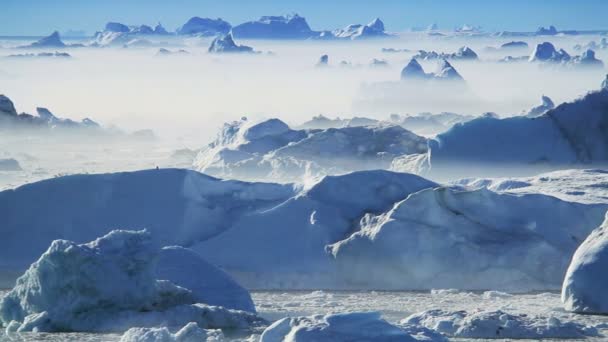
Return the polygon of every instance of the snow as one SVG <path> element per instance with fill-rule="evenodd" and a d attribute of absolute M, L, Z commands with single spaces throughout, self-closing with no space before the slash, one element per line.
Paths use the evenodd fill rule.
<path fill-rule="evenodd" d="M 304 317 L 287 317 L 276 322 L 266 329 L 260 337 L 260 342 L 280 342 L 315 341 L 319 342 L 330 341 L 415 341 L 448 341 L 446 339 L 428 329 L 405 326 L 401 327 L 393 325 L 383 320 L 378 312 L 354 312 L 352 313 L 342 313 L 326 315 L 319 315 Z"/>
<path fill-rule="evenodd" d="M 227 34 L 227 35 L 220 37 L 215 38 L 212 42 L 208 50 L 209 53 L 252 53 L 254 49 L 248 46 L 238 45 L 233 40 L 232 34 Z"/>
<path fill-rule="evenodd" d="M 160 249 L 147 231 L 115 231 L 86 244 L 79 244 L 66 240 L 54 240 L 48 250 L 18 279 L 14 288 L 0 300 L 0 321 L 5 326 L 11 325 L 11 329 L 15 328 L 13 321 L 21 323 L 16 331 L 50 332 L 59 331 L 123 331 L 132 326 L 154 326 L 164 322 L 169 325 L 183 325 L 193 321 L 205 328 L 249 328 L 262 322 L 257 316 L 241 311 L 233 311 L 218 307 L 197 304 L 192 292 L 168 281 L 156 279 L 155 268 Z"/>
<path fill-rule="evenodd" d="M 604 293 L 608 282 L 605 271 L 608 260 L 608 240 L 606 236 L 608 229 L 608 217 L 597 229 L 593 231 L 579 247 L 573 257 L 564 280 L 562 290 L 562 300 L 566 310 L 579 313 L 592 314 L 608 314 L 608 301 Z"/>
<path fill-rule="evenodd" d="M 225 35 L 229 33 L 232 27 L 229 23 L 219 18 L 215 19 L 196 17 L 192 17 L 180 28 L 177 31 L 178 34 L 185 35 L 193 35 L 195 34 L 203 36 L 208 36 Z"/>
<path fill-rule="evenodd" d="M 495 193 L 485 189 L 475 190 L 439 187 L 420 191 L 395 204 L 391 210 L 361 221 L 361 227 L 347 239 L 334 243 L 329 248 L 338 265 L 338 275 L 360 288 L 393 289 L 451 288 L 462 289 L 491 289 L 505 291 L 525 291 L 560 288 L 569 261 L 577 246 L 601 221 L 608 205 L 589 205 L 567 202 L 545 195 L 519 195 Z"/>
<path fill-rule="evenodd" d="M 439 309 L 426 311 L 412 315 L 400 322 L 406 324 L 421 325 L 450 337 L 477 339 L 513 339 L 580 338 L 599 336 L 595 328 L 571 322 L 562 322 L 557 318 L 553 317 L 531 316 L 524 314 L 511 314 L 501 311 L 478 311 L 474 312 L 460 311 L 446 311 Z"/>
<path fill-rule="evenodd" d="M 158 328 L 131 328 L 122 335 L 120 342 L 190 342 L 213 341 L 224 341 L 224 336 L 221 330 L 206 330 L 202 329 L 194 322 L 189 323 L 174 334 L 171 333 L 166 327 Z"/>
<path fill-rule="evenodd" d="M 156 267 L 156 278 L 168 280 L 181 287 L 189 289 L 197 302 L 217 306 L 221 306 L 228 309 L 241 310 L 251 312 L 255 312 L 255 307 L 248 291 L 242 287 L 225 272 L 208 263 L 193 251 L 182 247 L 175 246 L 173 247 L 166 247 L 161 250 Z"/>
<path fill-rule="evenodd" d="M 449 80 L 464 81 L 462 77 L 456 70 L 446 59 L 442 60 L 438 66 L 437 70 L 434 75 L 435 80 L 436 79 L 442 79 Z"/>
<path fill-rule="evenodd" d="M 282 16 L 262 16 L 259 20 L 247 22 L 233 27 L 231 32 L 237 39 L 305 39 L 310 38 L 316 34 L 311 30 L 305 18 L 295 14 Z"/>

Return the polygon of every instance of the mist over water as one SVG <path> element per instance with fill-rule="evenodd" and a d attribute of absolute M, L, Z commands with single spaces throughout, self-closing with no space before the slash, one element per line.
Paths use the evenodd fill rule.
<path fill-rule="evenodd" d="M 253 55 L 213 55 L 206 52 L 210 39 L 188 38 L 160 38 L 155 46 L 142 48 L 66 48 L 73 58 L 65 59 L 35 58 L 3 58 L 0 67 L 0 89 L 13 100 L 19 112 L 34 113 L 37 106 L 46 107 L 59 116 L 77 119 L 89 117 L 104 125 L 116 125 L 126 130 L 153 129 L 160 137 L 174 141 L 179 138 L 193 148 L 209 142 L 223 122 L 235 120 L 245 116 L 254 119 L 277 117 L 291 124 L 301 123 L 316 115 L 348 117 L 360 115 L 384 120 L 391 113 L 410 114 L 446 111 L 477 115 L 491 111 L 503 116 L 517 114 L 537 104 L 543 94 L 551 97 L 556 104 L 576 98 L 597 87 L 605 75 L 605 70 L 576 70 L 557 67 L 541 67 L 532 63 L 500 63 L 494 62 L 507 55 L 519 56 L 529 55 L 535 43 L 548 39 L 573 55 L 581 53 L 572 49 L 575 44 L 585 44 L 598 37 L 585 36 L 540 38 L 524 38 L 530 45 L 529 49 L 510 51 L 485 51 L 488 46 L 496 47 L 514 38 L 437 38 L 411 33 L 392 39 L 365 41 L 236 41 L 263 53 Z M 446 99 L 457 94 L 445 94 L 426 90 L 403 95 L 404 100 L 396 106 L 386 106 L 382 101 L 363 108 L 354 105 L 362 90 L 362 85 L 380 82 L 397 82 L 402 69 L 416 51 L 421 49 L 452 53 L 462 46 L 470 46 L 480 57 L 480 62 L 451 61 L 466 81 L 470 94 L 456 106 Z M 0 55 L 45 51 L 6 48 L 26 41 L 0 40 Z M 156 56 L 158 49 L 163 46 L 171 50 L 184 49 L 191 53 L 187 55 Z M 321 54 L 329 54 L 329 68 L 314 68 Z M 372 58 L 387 60 L 389 67 L 369 67 Z M 428 73 L 436 68 L 436 61 L 419 61 Z M 408 49 L 412 52 L 382 53 L 382 48 Z M 597 58 L 607 60 L 608 51 L 598 49 Z M 344 60 L 349 66 L 340 66 Z"/>

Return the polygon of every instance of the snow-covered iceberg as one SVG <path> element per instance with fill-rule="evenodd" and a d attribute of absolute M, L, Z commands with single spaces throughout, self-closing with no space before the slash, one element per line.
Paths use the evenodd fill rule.
<path fill-rule="evenodd" d="M 458 311 L 430 310 L 412 315 L 400 322 L 404 324 L 421 325 L 449 337 L 472 339 L 565 339 L 595 337 L 599 336 L 597 329 L 574 322 L 562 322 L 558 318 L 550 316 L 534 316 L 523 314 L 511 314 L 501 311 L 480 311 L 474 312 Z"/>
<path fill-rule="evenodd" d="M 330 249 L 338 265 L 338 274 L 352 284 L 357 284 L 362 288 L 418 289 L 423 288 L 494 289 L 513 291 L 526 291 L 538 289 L 559 289 L 570 258 L 578 245 L 601 221 L 607 204 L 591 205 L 567 202 L 548 196 L 535 194 L 529 195 L 498 194 L 485 189 L 475 190 L 439 187 L 420 191 L 395 204 L 392 209 L 378 216 L 371 216 L 361 221 L 361 227 L 347 239 L 333 244 Z"/>
<path fill-rule="evenodd" d="M 48 249 L 18 280 L 14 288 L 0 300 L 0 323 L 14 331 L 54 332 L 77 331 L 99 332 L 108 331 L 124 331 L 133 326 L 148 327 L 163 324 L 169 326 L 183 326 L 192 321 L 204 328 L 219 329 L 248 329 L 265 322 L 253 314 L 198 303 L 190 290 L 176 285 L 169 281 L 157 279 L 155 269 L 160 249 L 147 231 L 126 231 L 116 230 L 89 243 L 79 244 L 66 240 L 55 240 Z"/>
<path fill-rule="evenodd" d="M 372 21 L 366 25 L 358 24 L 353 24 L 346 27 L 342 29 L 338 29 L 332 32 L 333 37 L 340 39 L 348 39 L 355 40 L 359 39 L 380 38 L 390 37 L 385 31 L 384 23 L 378 18 L 377 18 Z"/>
<path fill-rule="evenodd" d="M 606 273 L 606 269 L 608 262 L 608 216 L 602 225 L 591 233 L 579 247 L 573 257 L 563 283 L 562 294 L 562 300 L 565 306 L 566 310 L 579 313 L 594 314 L 608 314 L 608 296 L 606 296 L 606 288 L 608 285 L 608 278 Z"/>
<path fill-rule="evenodd" d="M 248 121 L 242 121 L 226 124 L 216 140 L 200 152 L 194 163 L 196 169 L 215 176 L 254 180 L 299 181 L 308 177 L 316 177 L 328 174 L 338 174 L 367 169 L 388 168 L 395 157 L 404 155 L 426 153 L 426 139 L 395 125 L 387 125 L 331 128 L 324 130 L 293 130 L 277 118 L 258 123 L 252 123 Z"/>
<path fill-rule="evenodd" d="M 200 342 L 205 341 L 209 342 L 218 341 L 224 341 L 224 336 L 221 330 L 211 330 L 201 329 L 195 322 L 190 322 L 175 333 L 171 333 L 166 327 L 158 328 L 132 328 L 125 332 L 121 337 L 120 342 Z"/>
<path fill-rule="evenodd" d="M 605 138 L 608 125 L 608 89 L 589 93 L 571 103 L 564 103 L 540 116 L 534 118 L 516 117 L 501 119 L 490 117 L 482 117 L 457 126 L 429 141 L 431 160 L 434 171 L 446 170 L 451 165 L 450 173 L 469 167 L 469 177 L 475 175 L 472 167 L 505 165 L 523 167 L 539 167 L 552 168 L 575 164 L 602 164 L 608 162 L 608 143 Z"/>
<path fill-rule="evenodd" d="M 448 340 L 430 329 L 407 325 L 400 326 L 391 324 L 382 319 L 378 312 L 354 312 L 302 317 L 287 317 L 276 322 L 266 329 L 260 337 L 260 342 L 301 342 L 312 341 L 321 342 L 344 341 L 375 341 L 386 342 L 400 341 L 407 342 L 430 341 L 442 342 Z"/>
<path fill-rule="evenodd" d="M 233 39 L 232 34 L 227 34 L 227 35 L 215 38 L 212 42 L 208 49 L 208 52 L 217 54 L 226 53 L 254 53 L 253 48 L 243 45 L 237 45 Z"/>
<path fill-rule="evenodd" d="M 309 26 L 305 18 L 295 14 L 282 16 L 262 16 L 259 20 L 243 23 L 232 28 L 231 32 L 237 39 L 306 39 L 311 37 L 316 34 Z"/>
<path fill-rule="evenodd" d="M 557 50 L 553 44 L 549 42 L 544 42 L 536 45 L 529 59 L 532 62 L 536 61 L 541 62 L 566 62 L 570 60 L 571 56 L 565 51 L 563 49 Z"/>
<path fill-rule="evenodd" d="M 193 35 L 210 36 L 225 35 L 229 33 L 232 27 L 229 23 L 225 21 L 220 18 L 215 19 L 196 17 L 192 17 L 182 26 L 177 30 L 177 33 L 183 35 Z"/>

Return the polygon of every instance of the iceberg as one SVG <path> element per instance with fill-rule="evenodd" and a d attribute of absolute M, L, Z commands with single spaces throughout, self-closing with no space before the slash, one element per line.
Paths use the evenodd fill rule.
<path fill-rule="evenodd" d="M 401 73 L 401 80 L 404 81 L 431 80 L 442 81 L 449 81 L 464 82 L 464 79 L 448 61 L 443 58 L 438 65 L 437 70 L 433 73 L 425 73 L 423 69 L 416 59 L 412 58 Z"/>
<path fill-rule="evenodd" d="M 608 231 L 608 215 L 602 225 L 592 232 L 578 248 L 573 257 L 563 282 L 562 293 L 562 300 L 566 310 L 579 313 L 590 314 L 608 314 L 608 300 L 605 294 L 605 290 L 608 283 L 608 279 L 605 272 L 608 261 L 608 239 L 606 238 Z"/>
<path fill-rule="evenodd" d="M 359 39 L 380 38 L 385 38 L 390 36 L 385 32 L 384 24 L 378 17 L 371 22 L 366 25 L 357 24 L 353 24 L 341 29 L 336 30 L 332 32 L 334 37 L 340 39 L 348 39 L 355 40 Z"/>
<path fill-rule="evenodd" d="M 16 159 L 10 158 L 6 159 L 0 158 L 0 172 L 4 171 L 8 171 L 12 172 L 17 171 L 21 171 L 23 170 L 20 165 L 18 161 Z"/>
<path fill-rule="evenodd" d="M 393 325 L 383 320 L 378 312 L 355 312 L 351 313 L 339 313 L 327 315 L 319 315 L 303 317 L 289 317 L 281 319 L 270 326 L 263 332 L 260 338 L 260 342 L 303 342 L 310 341 L 321 342 L 344 341 L 370 341 L 391 342 L 398 341 L 409 342 L 428 341 L 447 342 L 446 338 L 429 329 L 407 325 L 401 326 Z"/>
<path fill-rule="evenodd" d="M 467 165 L 478 168 L 482 165 L 490 166 L 505 165 L 525 167 L 539 167 L 554 168 L 559 166 L 577 164 L 600 164 L 608 161 L 608 145 L 605 139 L 606 133 L 603 127 L 607 127 L 608 90 L 593 91 L 571 103 L 565 103 L 535 118 L 515 117 L 501 119 L 489 117 L 478 118 L 457 126 L 429 141 L 432 168 L 438 171 L 445 170 L 449 164 L 452 168 L 450 172 L 456 172 Z M 468 168 L 468 177 L 475 173 L 472 168 Z"/>
<path fill-rule="evenodd" d="M 229 177 L 250 180 L 298 181 L 310 177 L 317 177 L 328 174 L 338 174 L 367 169 L 388 168 L 395 157 L 408 154 L 427 153 L 426 139 L 415 134 L 399 126 L 389 124 L 377 126 L 353 126 L 320 130 L 293 130 L 279 119 L 273 119 L 258 123 L 244 121 L 227 124 L 214 142 L 200 152 L 194 163 L 196 170 L 220 177 Z"/>
<path fill-rule="evenodd" d="M 551 316 L 534 316 L 523 314 L 511 314 L 501 311 L 480 311 L 474 312 L 458 311 L 430 310 L 412 315 L 399 323 L 404 324 L 420 325 L 449 337 L 472 339 L 562 339 L 594 337 L 600 336 L 596 328 L 573 322 L 561 322 L 558 318 Z"/>
<path fill-rule="evenodd" d="M 130 30 L 129 26 L 120 23 L 114 22 L 108 22 L 107 24 L 106 22 L 105 31 L 108 32 L 129 32 Z"/>
<path fill-rule="evenodd" d="M 66 44 L 61 41 L 60 35 L 58 31 L 54 31 L 51 35 L 44 37 L 37 41 L 29 45 L 25 46 L 22 47 L 24 48 L 61 48 L 66 47 Z"/>
<path fill-rule="evenodd" d="M 527 43 L 523 41 L 513 41 L 502 44 L 500 47 L 502 49 L 526 49 L 529 47 L 528 43 Z"/>
<path fill-rule="evenodd" d="M 247 22 L 233 27 L 231 32 L 235 38 L 242 39 L 307 39 L 319 33 L 313 32 L 304 18 L 296 14 L 281 16 L 262 16 L 259 20 Z"/>
<path fill-rule="evenodd" d="M 156 275 L 158 279 L 163 279 L 168 280 L 178 286 L 189 289 L 197 303 L 204 303 L 215 306 L 220 306 L 229 309 L 246 311 L 255 313 L 255 306 L 248 291 L 242 287 L 226 273 L 207 262 L 195 252 L 189 249 L 177 246 L 165 247 L 160 251 L 156 267 Z"/>
<path fill-rule="evenodd" d="M 417 54 L 412 57 L 415 59 L 427 60 L 442 59 L 467 60 L 479 60 L 478 55 L 470 47 L 464 46 L 459 48 L 457 52 L 453 53 L 440 53 L 432 51 L 419 50 Z"/>
<path fill-rule="evenodd" d="M 556 27 L 551 25 L 547 28 L 543 27 L 539 27 L 536 32 L 536 35 L 539 36 L 545 35 L 552 36 L 557 35 L 558 31 L 557 31 Z"/>
<path fill-rule="evenodd" d="M 154 268 L 161 249 L 148 232 L 115 230 L 100 238 L 85 244 L 79 244 L 66 240 L 54 240 L 48 250 L 18 279 L 14 288 L 0 300 L 0 323 L 18 332 L 60 332 L 72 331 L 91 332 L 124 331 L 133 326 L 148 327 L 166 324 L 170 326 L 183 325 L 193 321 L 203 328 L 220 329 L 247 329 L 265 322 L 254 314 L 197 303 L 191 291 L 166 280 L 157 280 Z"/>
<path fill-rule="evenodd" d="M 403 289 L 442 288 L 469 289 L 493 289 L 503 291 L 525 291 L 560 288 L 570 258 L 578 245 L 600 223 L 607 208 L 606 204 L 585 204 L 566 202 L 549 196 L 536 194 L 522 195 L 495 193 L 485 189 L 473 190 L 445 187 L 437 187 L 420 191 L 395 204 L 392 209 L 379 215 L 367 217 L 351 236 L 328 247 L 337 263 L 337 275 L 349 284 L 356 284 L 361 288 Z"/>
<path fill-rule="evenodd" d="M 549 110 L 555 109 L 555 105 L 553 101 L 547 96 L 543 95 L 542 97 L 541 95 L 541 102 L 539 105 L 532 108 L 524 114 L 527 117 L 531 117 L 531 118 L 540 116 L 547 112 Z"/>
<path fill-rule="evenodd" d="M 316 65 L 318 67 L 324 67 L 328 66 L 329 61 L 329 57 L 326 53 L 319 58 L 319 60 Z"/>
<path fill-rule="evenodd" d="M 562 49 L 558 51 L 552 43 L 548 42 L 538 43 L 528 60 L 531 62 L 539 61 L 537 62 L 557 62 L 557 63 L 570 61 L 571 57 L 567 52 Z"/>
<path fill-rule="evenodd" d="M 569 63 L 575 66 L 589 67 L 594 68 L 603 69 L 604 63 L 600 60 L 596 58 L 595 51 L 589 49 L 585 51 L 579 56 L 575 56 Z"/>
<path fill-rule="evenodd" d="M 181 27 L 177 31 L 178 34 L 185 35 L 193 35 L 210 36 L 225 35 L 229 33 L 232 27 L 229 23 L 219 18 L 215 19 L 196 17 L 192 17 Z"/>
<path fill-rule="evenodd" d="M 14 103 L 7 96 L 0 94 L 0 115 L 1 115 L 9 117 L 15 117 L 17 116 L 17 112 L 15 108 Z"/>
<path fill-rule="evenodd" d="M 208 49 L 208 53 L 217 53 L 215 54 L 224 53 L 254 53 L 253 48 L 249 47 L 250 46 L 238 45 L 233 40 L 232 34 L 227 34 L 226 36 L 220 37 L 215 38 Z"/>

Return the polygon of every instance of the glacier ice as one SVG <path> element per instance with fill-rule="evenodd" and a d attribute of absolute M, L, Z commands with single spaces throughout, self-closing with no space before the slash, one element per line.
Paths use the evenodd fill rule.
<path fill-rule="evenodd" d="M 208 52 L 213 53 L 253 53 L 253 48 L 246 46 L 242 45 L 238 45 L 234 42 L 233 37 L 231 33 L 224 36 L 216 37 L 212 42 L 208 49 Z"/>

